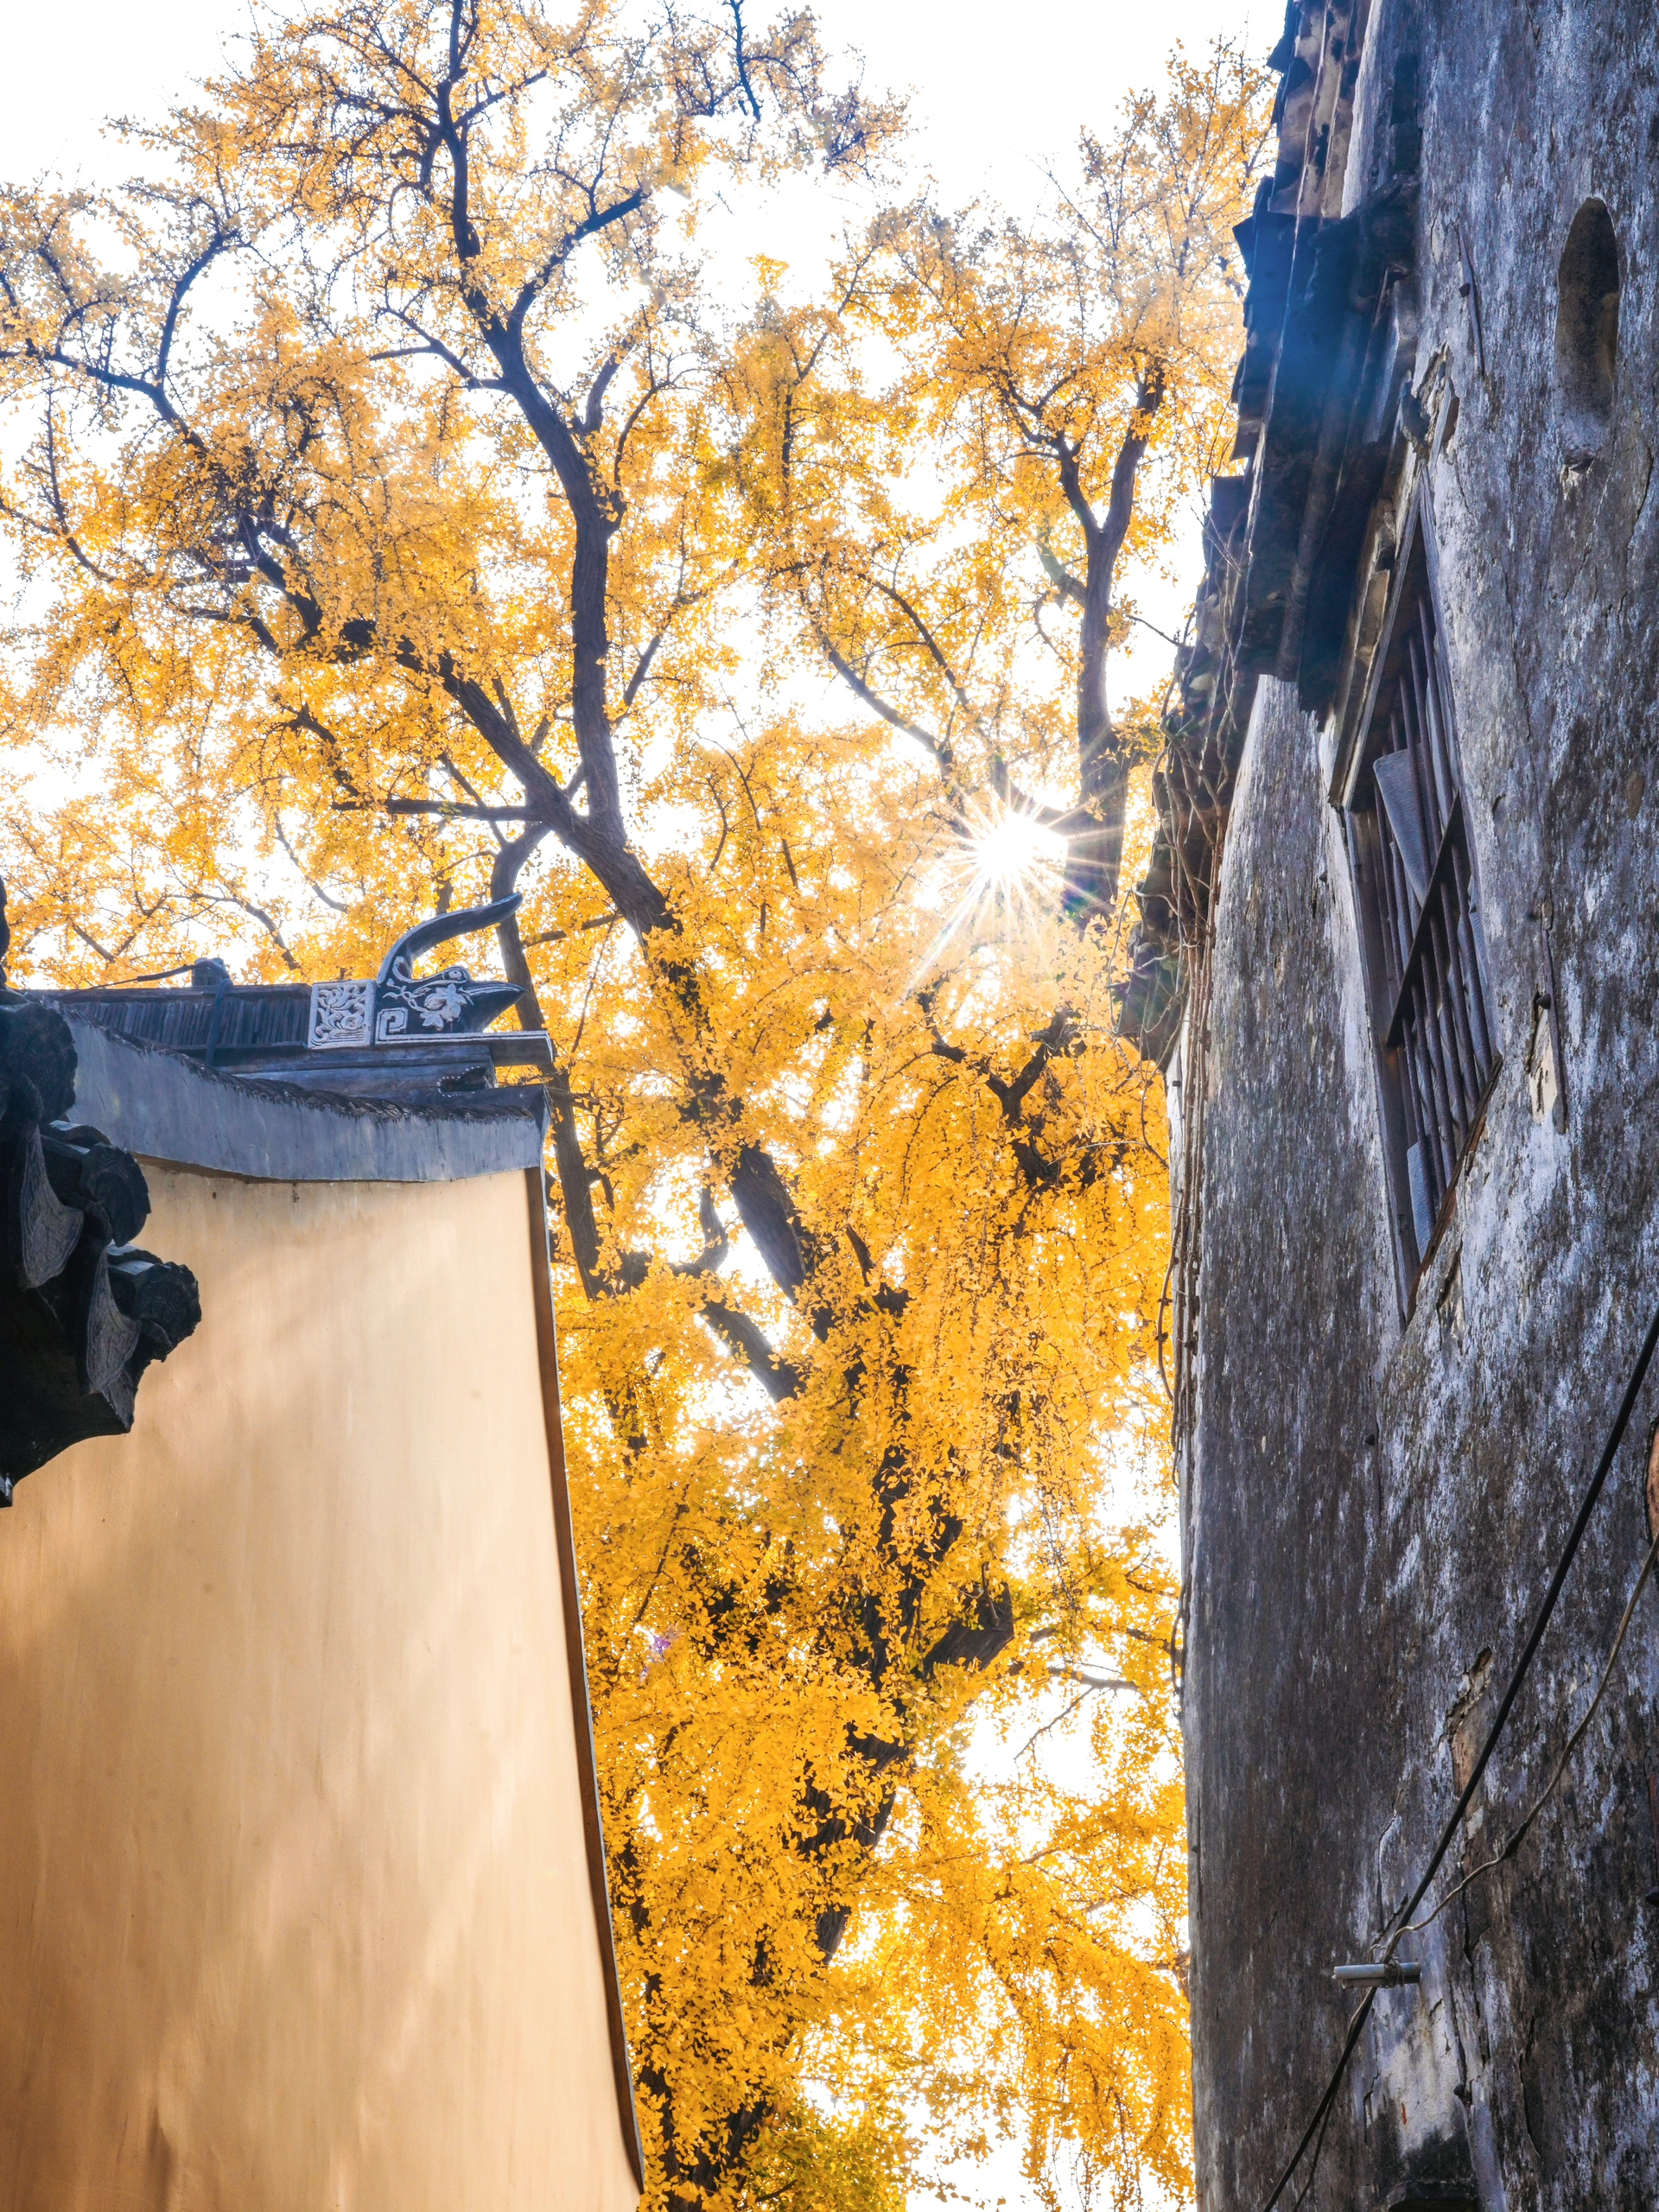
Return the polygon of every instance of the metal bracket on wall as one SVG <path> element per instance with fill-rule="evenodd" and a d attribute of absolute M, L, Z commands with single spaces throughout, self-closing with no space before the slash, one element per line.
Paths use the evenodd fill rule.
<path fill-rule="evenodd" d="M 1372 1988 L 1389 1988 L 1421 1983 L 1421 1967 L 1420 1962 L 1389 1958 L 1380 1961 L 1365 1961 L 1338 1966 L 1332 1969 L 1332 1979 L 1344 1985 Z"/>

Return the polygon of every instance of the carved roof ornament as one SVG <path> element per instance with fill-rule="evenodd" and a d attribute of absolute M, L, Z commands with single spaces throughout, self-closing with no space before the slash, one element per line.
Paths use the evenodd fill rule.
<path fill-rule="evenodd" d="M 130 1429 L 139 1380 L 151 1361 L 166 1357 L 199 1324 L 200 1311 L 196 1281 L 188 1268 L 162 1261 L 132 1242 L 149 1213 L 149 1192 L 138 1162 L 94 1128 L 73 1122 L 77 1062 L 69 1026 L 54 1007 L 7 990 L 0 967 L 0 1506 L 10 1506 L 16 1483 L 78 1440 Z M 0 961 L 10 943 L 0 885 Z"/>
<path fill-rule="evenodd" d="M 523 997 L 519 986 L 474 981 L 465 966 L 453 965 L 435 976 L 416 978 L 413 963 L 435 944 L 494 926 L 518 910 L 521 893 L 491 904 L 434 918 L 404 934 L 388 951 L 374 982 L 346 980 L 312 985 L 307 1043 L 315 1051 L 402 1044 L 480 1032 Z"/>
<path fill-rule="evenodd" d="M 550 1039 L 540 1030 L 491 1028 L 525 995 L 517 984 L 474 979 L 463 965 L 418 976 L 416 965 L 435 945 L 499 925 L 519 908 L 521 893 L 493 903 L 432 918 L 402 935 L 388 950 L 375 976 L 320 982 L 244 983 L 219 960 L 201 959 L 175 971 L 69 991 L 31 995 L 130 1040 L 182 1056 L 224 1077 L 428 1111 L 463 1093 L 475 1113 L 489 1116 L 499 1068 L 532 1069 L 544 1078 L 556 1071 Z"/>

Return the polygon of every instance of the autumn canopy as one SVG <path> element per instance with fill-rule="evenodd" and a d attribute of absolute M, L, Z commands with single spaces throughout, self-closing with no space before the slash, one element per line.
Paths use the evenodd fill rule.
<path fill-rule="evenodd" d="M 902 117 L 831 60 L 810 17 L 531 0 L 368 0 L 261 13 L 233 68 L 133 144 L 139 183 L 111 194 L 14 188 L 0 199 L 0 372 L 10 430 L 3 513 L 23 586 L 3 658 L 14 980 L 120 980 L 213 950 L 264 978 L 371 972 L 380 947 L 423 913 L 523 890 L 499 956 L 558 1048 L 550 1171 L 569 1433 L 619 1943 L 655 2202 L 679 2206 L 894 2202 L 944 2159 L 1012 2131 L 1038 2189 L 1185 2187 L 1185 1840 L 1175 1753 L 1173 1569 L 1164 1533 L 1158 1336 L 1167 1233 L 1159 1087 L 1116 1031 L 1127 853 L 1145 829 L 1159 703 L 1113 703 L 1108 664 L 1215 450 L 1236 337 L 1236 223 L 1261 122 L 1255 73 L 1223 48 L 1084 131 L 1035 219 L 935 206 L 908 176 Z M 822 287 L 762 257 L 735 301 L 699 259 L 703 208 L 756 202 L 791 170 L 823 176 L 855 213 Z M 1041 1732 L 1080 1706 L 1063 1763 Z"/>

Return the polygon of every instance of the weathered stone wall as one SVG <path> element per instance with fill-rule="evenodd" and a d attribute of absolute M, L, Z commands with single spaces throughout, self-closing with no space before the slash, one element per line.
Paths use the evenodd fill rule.
<path fill-rule="evenodd" d="M 1402 1322 L 1389 1236 L 1374 1065 L 1345 844 L 1327 796 L 1334 737 L 1271 679 L 1258 688 L 1224 849 L 1209 1011 L 1193 1422 L 1183 1449 L 1190 1611 L 1185 1667 L 1200 2201 L 1207 2212 L 1259 2208 L 1330 2074 L 1351 2005 L 1328 1978 L 1334 1961 L 1361 1958 L 1416 1880 L 1520 1649 L 1659 1293 L 1659 492 L 1654 262 L 1659 256 L 1659 7 L 1374 0 L 1356 88 L 1345 203 L 1355 207 L 1398 160 L 1397 64 L 1416 55 L 1421 131 L 1417 372 L 1443 349 L 1458 413 L 1427 474 L 1439 552 L 1440 598 L 1503 1065 L 1449 1226 Z M 1649 1589 L 1607 1696 L 1553 1799 L 1515 1856 L 1400 1950 L 1423 1960 L 1422 1987 L 1382 1992 L 1333 2113 L 1313 2203 L 1380 2209 L 1412 2180 L 1472 2172 L 1484 2210 L 1659 2205 L 1659 1907 L 1646 1778 L 1659 1769 L 1659 1590 Z M 1548 1777 L 1597 1681 L 1648 1541 L 1640 1483 L 1658 1383 L 1653 1383 L 1471 1817 L 1434 1894 L 1500 1844 Z M 1577 466 L 1554 365 L 1558 266 L 1573 214 L 1592 194 L 1606 202 L 1619 240 L 1621 292 L 1616 399 L 1601 450 Z M 1541 912 L 1550 914 L 1567 1082 L 1567 1128 L 1533 1118 L 1523 1073 L 1535 995 L 1548 988 Z M 1460 285 L 1459 227 L 1478 281 L 1486 373 Z"/>

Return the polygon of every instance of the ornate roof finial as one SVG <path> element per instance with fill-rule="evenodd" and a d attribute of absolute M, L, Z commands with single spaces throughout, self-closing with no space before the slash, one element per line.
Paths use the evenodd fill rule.
<path fill-rule="evenodd" d="M 387 951 L 374 982 L 346 981 L 313 985 L 308 1043 L 312 1049 L 332 1049 L 397 1043 L 480 1032 L 524 995 L 520 986 L 474 981 L 466 968 L 455 964 L 435 976 L 416 979 L 413 963 L 433 945 L 499 925 L 522 905 L 522 893 L 487 905 L 435 917 L 406 932 Z"/>

